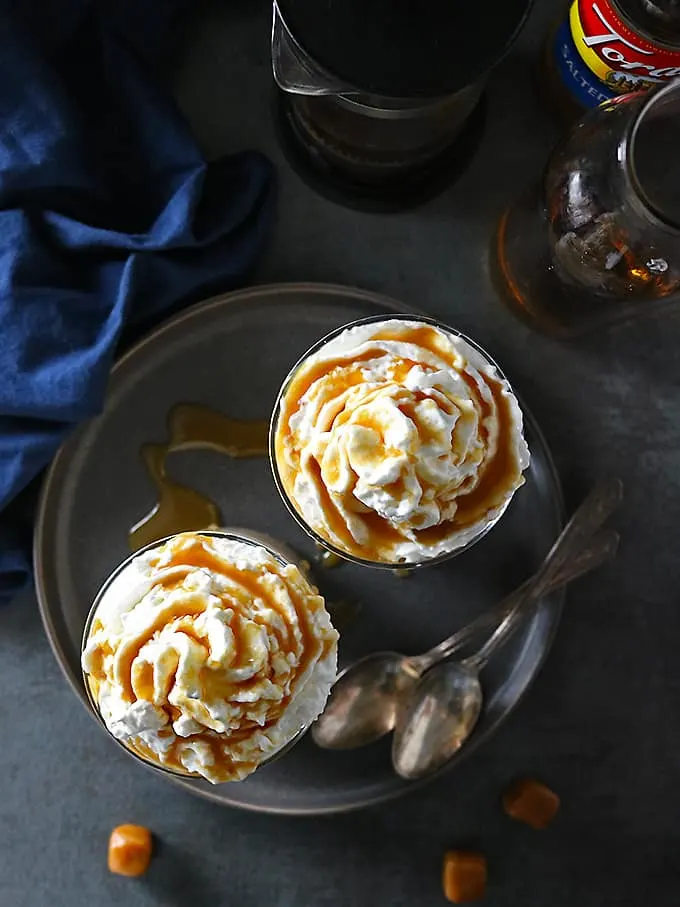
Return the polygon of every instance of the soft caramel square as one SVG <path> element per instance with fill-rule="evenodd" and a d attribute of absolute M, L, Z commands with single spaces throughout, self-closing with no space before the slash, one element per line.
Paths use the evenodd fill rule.
<path fill-rule="evenodd" d="M 152 853 L 152 841 L 151 832 L 146 827 L 130 824 L 124 824 L 113 829 L 109 840 L 108 857 L 108 868 L 113 873 L 132 877 L 142 875 L 148 868 Z"/>
<path fill-rule="evenodd" d="M 503 806 L 506 813 L 513 818 L 524 823 L 537 830 L 543 830 L 552 822 L 560 806 L 560 797 L 543 784 L 533 779 L 523 779 L 512 785 L 503 796 Z"/>
<path fill-rule="evenodd" d="M 443 889 L 445 896 L 450 902 L 458 904 L 481 900 L 486 894 L 487 867 L 486 858 L 480 853 L 452 850 L 445 853 L 443 867 Z"/>

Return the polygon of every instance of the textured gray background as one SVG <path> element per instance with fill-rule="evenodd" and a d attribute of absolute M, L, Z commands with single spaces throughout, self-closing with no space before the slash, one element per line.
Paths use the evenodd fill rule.
<path fill-rule="evenodd" d="M 542 165 L 555 130 L 536 96 L 534 61 L 556 3 L 540 3 L 518 45 L 491 82 L 488 128 L 480 151 L 463 180 L 431 204 L 405 216 L 374 216 L 343 210 L 313 195 L 283 164 L 269 118 L 268 14 L 265 3 L 239 1 L 202 12 L 177 68 L 178 94 L 210 156 L 250 146 L 263 150 L 276 162 L 281 181 L 278 227 L 258 280 L 324 280 L 366 286 L 419 306 L 469 332 L 497 356 L 540 421 L 561 470 L 568 502 L 575 502 L 599 473 L 619 473 L 626 483 L 626 503 L 619 520 L 624 542 L 618 562 L 573 589 L 553 653 L 527 700 L 491 742 L 442 782 L 404 800 L 358 814 L 326 819 L 283 819 L 226 811 L 183 794 L 142 769 L 111 745 L 74 698 L 50 654 L 31 595 L 0 611 L 0 907 L 90 907 L 167 905 L 285 907 L 442 905 L 439 876 L 441 853 L 450 846 L 481 847 L 491 861 L 488 905 L 574 907 L 677 903 L 680 878 L 680 616 L 680 562 L 677 557 L 680 510 L 680 400 L 678 392 L 680 321 L 677 314 L 562 347 L 531 333 L 503 310 L 489 285 L 485 256 L 493 224 L 503 206 Z M 551 830 L 540 835 L 506 820 L 498 808 L 498 797 L 508 780 L 526 774 L 538 774 L 563 796 L 563 809 Z M 147 877 L 138 881 L 109 877 L 104 865 L 109 828 L 126 820 L 148 824 L 158 836 L 157 857 Z"/>

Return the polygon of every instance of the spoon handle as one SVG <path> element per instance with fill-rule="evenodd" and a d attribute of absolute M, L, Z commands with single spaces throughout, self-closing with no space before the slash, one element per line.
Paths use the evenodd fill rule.
<path fill-rule="evenodd" d="M 512 612 L 521 601 L 528 587 L 534 581 L 531 577 L 494 607 L 460 629 L 426 653 L 411 660 L 417 663 L 418 673 L 423 673 L 439 662 L 456 653 L 480 633 L 496 626 Z M 619 540 L 618 534 L 611 530 L 602 530 L 595 535 L 590 542 L 565 565 L 545 592 L 549 594 L 559 589 L 611 559 L 617 551 Z"/>
<path fill-rule="evenodd" d="M 507 640 L 517 628 L 527 609 L 544 595 L 561 570 L 619 504 L 622 496 L 622 484 L 619 479 L 607 479 L 597 484 L 573 515 L 553 545 L 543 563 L 526 588 L 514 608 L 501 622 L 477 654 L 465 660 L 467 666 L 479 671 L 483 668 L 495 650 Z"/>

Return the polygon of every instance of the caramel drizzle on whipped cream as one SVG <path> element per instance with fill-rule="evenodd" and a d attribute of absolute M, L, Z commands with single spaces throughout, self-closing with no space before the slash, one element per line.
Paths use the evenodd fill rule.
<path fill-rule="evenodd" d="M 155 704 L 167 715 L 168 724 L 155 733 L 169 743 L 162 756 L 135 735 L 122 740 L 124 745 L 147 760 L 183 774 L 192 774 L 182 762 L 182 748 L 189 744 L 204 744 L 209 750 L 210 781 L 237 780 L 252 772 L 265 757 L 256 748 L 252 758 L 244 758 L 248 750 L 240 746 L 254 734 L 266 733 L 278 723 L 298 691 L 298 683 L 314 663 L 329 656 L 338 638 L 325 612 L 324 601 L 294 565 L 282 565 L 272 557 L 253 570 L 234 566 L 207 546 L 211 538 L 187 532 L 163 546 L 147 561 L 151 571 L 158 568 L 159 578 L 152 580 L 150 591 L 163 589 L 149 620 L 133 632 L 124 627 L 119 640 L 113 640 L 105 625 L 95 615 L 88 639 L 97 643 L 89 652 L 88 684 L 96 702 L 107 685 L 116 687 L 122 700 L 130 705 L 142 701 Z M 234 726 L 223 732 L 209 727 L 216 722 L 205 705 L 222 700 L 239 706 L 235 697 L 255 688 L 264 680 L 259 670 L 251 679 L 229 681 L 221 667 L 233 672 L 253 664 L 253 636 L 261 628 L 276 641 L 278 653 L 288 660 L 289 676 L 278 675 L 270 660 L 263 667 L 264 679 L 285 684 L 286 691 L 280 700 L 267 700 L 259 721 L 247 717 L 249 703 L 243 703 L 243 714 L 235 716 Z M 168 647 L 167 658 L 173 662 L 165 677 L 160 699 L 153 664 L 145 659 L 142 649 L 166 629 L 182 635 L 202 653 L 198 677 L 201 692 L 184 701 L 191 706 L 190 717 L 204 726 L 204 730 L 186 737 L 178 736 L 171 726 L 185 711 L 168 701 L 179 670 L 180 652 Z M 233 637 L 228 666 L 214 665 L 208 632 L 199 632 L 197 620 L 216 599 L 234 615 L 229 624 Z M 185 581 L 197 571 L 205 571 L 229 582 L 225 589 L 211 588 L 209 593 L 195 589 Z M 265 608 L 271 609 L 279 620 L 266 620 Z M 287 603 L 293 604 L 293 614 L 289 613 Z M 283 593 L 283 603 L 274 592 Z M 296 627 L 301 637 L 295 640 Z"/>
<path fill-rule="evenodd" d="M 521 415 L 518 429 L 518 407 L 507 384 L 488 363 L 488 371 L 475 369 L 475 377 L 467 371 L 467 361 L 454 346 L 452 355 L 450 341 L 441 330 L 426 324 L 391 329 L 389 321 L 375 325 L 375 333 L 358 341 L 364 349 L 355 356 L 329 354 L 329 359 L 305 360 L 291 378 L 283 396 L 275 439 L 275 454 L 280 477 L 288 497 L 302 517 L 306 518 L 296 499 L 295 485 L 305 451 L 291 420 L 304 404 L 306 397 L 320 381 L 324 382 L 325 412 L 337 401 L 330 425 L 331 432 L 353 418 L 352 411 L 344 407 L 347 390 L 367 382 L 366 365 L 392 355 L 389 384 L 401 385 L 414 367 L 421 365 L 425 370 L 435 371 L 431 365 L 419 362 L 413 355 L 401 357 L 374 344 L 394 341 L 432 353 L 465 382 L 471 401 L 477 411 L 479 437 L 486 452 L 490 441 L 489 422 L 495 420 L 497 436 L 496 450 L 482 461 L 474 483 L 464 481 L 456 498 L 457 509 L 453 518 L 425 528 L 408 527 L 420 546 L 427 549 L 480 522 L 507 500 L 514 489 L 522 483 L 522 464 L 518 451 L 518 435 L 521 442 Z M 401 527 L 374 510 L 359 506 L 354 516 L 362 522 L 367 534 L 368 542 L 359 544 L 350 530 L 334 495 L 327 487 L 319 460 L 305 456 L 305 465 L 312 479 L 326 523 L 310 526 L 322 537 L 349 553 L 363 559 L 389 562 L 391 552 L 405 540 Z M 400 411 L 418 426 L 421 444 L 428 444 L 427 426 L 417 419 L 415 408 L 421 400 L 432 399 L 432 392 L 411 389 L 406 399 L 394 400 Z M 451 417 L 456 407 L 456 401 L 438 393 L 437 405 Z M 373 424 L 362 413 L 361 426 L 382 433 L 382 426 Z M 397 496 L 404 490 L 402 478 L 388 487 Z M 488 389 L 491 400 L 486 400 L 480 392 L 479 378 Z M 386 447 L 383 454 L 388 457 L 397 453 Z M 414 458 L 409 451 L 403 451 L 409 458 L 414 463 Z M 372 391 L 367 391 L 369 403 Z"/>

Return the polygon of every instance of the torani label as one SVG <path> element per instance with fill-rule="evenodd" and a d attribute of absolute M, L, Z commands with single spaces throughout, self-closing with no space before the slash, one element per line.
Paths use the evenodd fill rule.
<path fill-rule="evenodd" d="M 574 0 L 568 17 L 557 31 L 554 50 L 556 66 L 565 85 L 576 100 L 585 107 L 593 107 L 617 95 L 646 89 L 680 76 L 680 47 L 662 46 L 632 28 L 621 16 L 612 0 Z"/>

